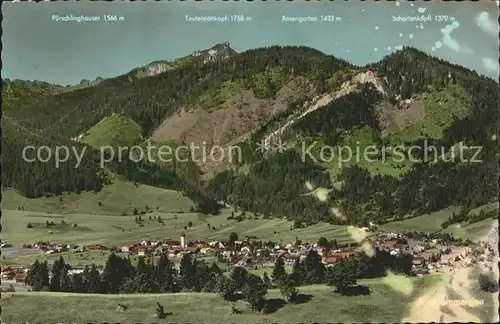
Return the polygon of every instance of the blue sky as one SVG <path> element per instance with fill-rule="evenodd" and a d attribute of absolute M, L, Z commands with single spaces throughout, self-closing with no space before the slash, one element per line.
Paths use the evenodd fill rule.
<path fill-rule="evenodd" d="M 2 3 L 3 17 L 2 78 L 48 81 L 61 84 L 75 84 L 84 79 L 106 78 L 123 74 L 136 67 L 158 60 L 169 60 L 189 54 L 196 50 L 210 47 L 219 42 L 229 41 L 234 49 L 241 51 L 252 48 L 274 45 L 303 45 L 312 47 L 360 65 L 376 61 L 403 45 L 413 46 L 431 54 L 470 68 L 494 78 L 498 78 L 498 6 L 494 2 L 462 3 L 436 1 L 428 3 L 401 1 L 362 2 L 356 1 L 321 2 L 211 2 L 99 2 L 79 1 L 81 2 Z M 251 22 L 198 23 L 185 21 L 185 16 L 239 14 L 253 18 Z M 295 16 L 333 15 L 341 18 L 341 22 L 282 22 L 282 15 Z M 101 16 L 101 22 L 59 22 L 51 20 L 53 15 Z M 408 16 L 431 15 L 432 22 L 392 22 L 395 15 Z M 102 22 L 102 16 L 106 14 L 122 16 L 124 21 Z M 448 22 L 436 21 L 436 15 L 448 16 Z"/>

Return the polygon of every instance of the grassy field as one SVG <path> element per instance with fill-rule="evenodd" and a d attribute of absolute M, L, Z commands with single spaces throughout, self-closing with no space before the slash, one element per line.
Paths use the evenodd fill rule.
<path fill-rule="evenodd" d="M 363 280 L 359 283 L 369 287 L 371 292 L 370 296 L 342 296 L 333 292 L 333 288 L 322 285 L 300 287 L 300 293 L 306 297 L 302 304 L 286 304 L 277 290 L 269 290 L 267 297 L 278 310 L 270 314 L 263 314 L 249 311 L 243 301 L 236 302 L 236 307 L 244 312 L 236 316 L 231 313 L 231 304 L 224 302 L 217 294 L 205 293 L 155 294 L 145 295 L 140 294 L 124 295 L 95 295 L 52 293 L 3 293 L 1 301 L 3 322 L 77 322 L 148 323 L 153 322 L 202 323 L 295 323 L 303 321 L 312 322 L 384 322 L 389 323 L 400 322 L 414 298 L 436 282 L 436 276 L 431 275 L 423 278 L 411 278 L 414 290 L 409 296 L 399 293 L 379 279 Z M 163 305 L 168 315 L 165 320 L 156 320 L 154 316 L 157 302 Z M 122 312 L 117 310 L 118 303 L 126 305 L 128 309 Z M 53 312 L 43 311 L 57 309 Z"/>
<path fill-rule="evenodd" d="M 460 237 L 463 239 L 469 239 L 474 240 L 488 233 L 495 220 L 491 219 L 486 219 L 475 223 L 469 224 L 468 222 L 453 224 L 445 229 L 441 229 L 441 224 L 447 220 L 453 213 L 458 214 L 461 209 L 457 207 L 450 207 L 440 211 L 400 221 L 391 222 L 383 225 L 380 228 L 386 231 L 398 232 L 407 231 L 449 233 L 456 237 Z M 485 205 L 484 208 L 489 211 L 490 205 Z"/>
<path fill-rule="evenodd" d="M 75 213 L 86 214 L 113 215 L 132 214 L 134 209 L 143 210 L 148 206 L 152 210 L 165 213 L 170 212 L 188 212 L 194 204 L 190 199 L 184 196 L 180 192 L 144 185 L 135 186 L 133 183 L 114 179 L 112 185 L 106 185 L 99 193 L 87 192 L 83 192 L 80 194 L 71 193 L 63 196 L 62 201 L 57 197 L 45 197 L 32 199 L 22 196 L 13 190 L 6 190 L 2 191 L 2 210 L 16 210 L 22 206 L 26 211 L 49 212 L 56 214 L 71 214 Z M 98 205 L 101 201 L 102 206 Z"/>
<path fill-rule="evenodd" d="M 457 215 L 461 209 L 457 207 L 451 207 L 436 212 L 412 218 L 410 218 L 399 221 L 390 222 L 381 226 L 381 230 L 397 232 L 406 231 L 433 232 L 441 230 L 441 224 L 446 221 L 447 221 L 454 211 Z"/>
<path fill-rule="evenodd" d="M 216 216 L 193 213 L 164 213 L 154 212 L 142 215 L 144 227 L 139 227 L 135 222 L 135 215 L 122 216 L 89 214 L 50 214 L 38 212 L 3 210 L 3 239 L 13 244 L 32 243 L 36 241 L 48 240 L 63 243 L 89 244 L 96 243 L 107 245 L 111 244 L 115 245 L 129 243 L 147 238 L 152 240 L 169 237 L 178 238 L 184 231 L 189 239 L 228 239 L 230 232 L 236 232 L 241 237 L 248 235 L 253 235 L 263 240 L 271 240 L 287 242 L 294 242 L 296 237 L 304 241 L 314 242 L 322 236 L 342 242 L 350 241 L 350 236 L 345 227 L 326 224 L 319 224 L 305 228 L 291 230 L 292 222 L 279 219 L 255 219 L 238 222 L 234 220 L 227 220 L 228 210 Z M 57 224 L 63 221 L 68 224 L 78 223 L 77 227 L 68 226 L 54 229 L 43 226 L 37 226 L 33 228 L 27 228 L 27 223 L 44 223 L 48 220 Z M 156 220 L 150 220 L 149 216 L 160 216 L 166 225 L 159 224 Z M 190 222 L 192 223 L 192 227 L 184 228 Z M 209 223 L 211 228 L 207 228 Z"/>
<path fill-rule="evenodd" d="M 109 145 L 114 147 L 121 146 L 129 148 L 141 142 L 142 140 L 142 132 L 140 126 L 138 125 L 131 119 L 127 115 L 115 114 L 105 118 L 85 132 L 85 134 L 81 141 L 86 144 L 99 148 L 100 147 Z"/>

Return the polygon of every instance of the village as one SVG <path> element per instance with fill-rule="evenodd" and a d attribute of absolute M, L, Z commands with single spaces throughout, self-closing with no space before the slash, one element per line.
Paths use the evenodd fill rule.
<path fill-rule="evenodd" d="M 316 243 L 307 243 L 299 241 L 287 243 L 262 242 L 248 236 L 238 241 L 236 233 L 231 233 L 229 241 L 188 241 L 185 234 L 178 239 L 152 240 L 145 239 L 141 241 L 116 247 L 108 247 L 98 244 L 84 246 L 43 242 L 22 245 L 17 251 L 24 253 L 28 251 L 47 254 L 70 253 L 91 253 L 96 252 L 119 253 L 135 257 L 155 258 L 162 254 L 167 254 L 177 270 L 184 254 L 189 254 L 194 258 L 206 258 L 211 257 L 219 263 L 231 267 L 240 266 L 248 270 L 272 268 L 277 258 L 282 258 L 285 264 L 291 267 L 297 259 L 303 260 L 309 251 L 315 250 L 322 259 L 322 263 L 328 267 L 333 266 L 345 259 L 353 257 L 366 249 L 366 244 L 352 243 L 344 244 L 330 243 L 322 237 L 324 245 L 319 244 L 321 239 Z M 412 275 L 421 276 L 436 272 L 441 268 L 463 267 L 471 264 L 470 259 L 477 243 L 452 240 L 448 237 L 438 238 L 421 233 L 417 235 L 410 233 L 391 233 L 378 231 L 365 241 L 376 251 L 385 251 L 394 256 L 405 254 L 412 255 Z M 22 286 L 26 279 L 29 264 L 24 267 L 5 265 L 2 268 L 2 278 Z M 84 267 L 75 267 L 68 270 L 68 275 L 84 272 Z M 16 248 L 6 242 L 2 242 L 2 249 Z M 103 266 L 98 264 L 98 270 L 102 271 Z"/>

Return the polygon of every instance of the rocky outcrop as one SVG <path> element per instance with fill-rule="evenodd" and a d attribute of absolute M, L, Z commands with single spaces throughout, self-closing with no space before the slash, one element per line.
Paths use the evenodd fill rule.
<path fill-rule="evenodd" d="M 170 66 L 165 63 L 158 62 L 154 62 L 150 64 L 149 64 L 146 70 L 147 77 L 148 76 L 154 76 L 173 69 Z"/>
<path fill-rule="evenodd" d="M 378 91 L 385 95 L 387 94 L 387 88 L 383 81 L 372 71 L 368 69 L 368 71 L 357 73 L 352 79 L 347 81 L 342 84 L 339 90 L 331 94 L 325 94 L 320 96 L 316 96 L 310 103 L 306 102 L 305 105 L 305 109 L 300 115 L 295 117 L 266 137 L 264 141 L 264 148 L 269 149 L 274 145 L 280 142 L 285 131 L 296 122 L 305 116 L 323 107 L 327 106 L 331 102 L 356 90 L 360 84 L 372 83 Z"/>

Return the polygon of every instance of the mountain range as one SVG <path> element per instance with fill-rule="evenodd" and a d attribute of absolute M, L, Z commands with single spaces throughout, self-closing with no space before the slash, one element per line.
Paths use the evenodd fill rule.
<path fill-rule="evenodd" d="M 498 159 L 498 82 L 469 70 L 407 47 L 367 66 L 358 66 L 308 47 L 278 46 L 254 49 L 239 53 L 233 50 L 227 42 L 172 61 L 156 61 L 117 77 L 86 82 L 71 88 L 38 81 L 3 80 L 2 160 L 4 188 L 11 187 L 30 198 L 91 190 L 98 191 L 118 177 L 130 181 L 181 191 L 196 202 L 200 212 L 217 213 L 223 203 L 270 217 L 289 217 L 298 227 L 322 221 L 338 224 L 366 224 L 371 221 L 380 223 L 434 211 L 453 205 L 469 210 L 497 199 Z M 183 145 L 205 146 L 208 151 L 216 145 L 228 151 L 232 146 L 241 149 L 241 156 L 227 155 L 221 160 L 204 161 L 200 153 L 185 155 L 187 162 L 120 161 L 115 157 L 102 169 L 99 149 L 105 146 L 147 146 L 149 143 L 179 147 Z M 88 149 L 78 168 L 73 167 L 77 161 L 74 155 L 57 168 L 53 163 L 25 162 L 21 154 L 27 145 L 51 147 L 64 146 Z M 379 148 L 401 146 L 404 160 L 396 162 L 378 153 L 370 160 L 346 161 L 341 165 L 331 156 L 334 148 L 348 147 L 365 149 L 369 146 Z M 428 160 L 424 149 L 419 151 L 418 159 L 410 159 L 409 147 L 425 145 L 441 148 Z M 458 146 L 468 146 L 464 153 L 469 161 L 448 158 Z M 308 154 L 304 154 L 304 147 L 311 147 Z"/>

